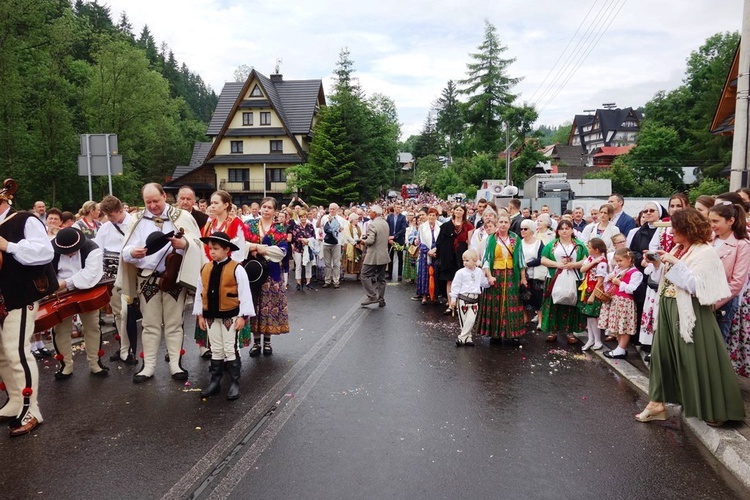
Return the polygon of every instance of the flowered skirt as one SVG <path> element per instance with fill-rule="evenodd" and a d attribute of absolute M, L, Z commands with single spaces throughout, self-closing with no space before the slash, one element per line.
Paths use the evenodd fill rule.
<path fill-rule="evenodd" d="M 731 361 L 737 374 L 744 377 L 750 377 L 750 285 L 748 285 L 739 297 L 738 309 L 732 322 L 728 344 L 728 350 Z"/>
<path fill-rule="evenodd" d="M 541 331 L 547 333 L 555 333 L 560 332 L 568 334 L 582 331 L 586 329 L 586 317 L 582 315 L 577 306 L 558 305 L 553 303 L 551 296 L 545 296 L 540 312 L 541 321 L 540 326 Z M 547 289 L 551 280 L 547 279 Z"/>
<path fill-rule="evenodd" d="M 520 301 L 519 284 L 513 281 L 513 269 L 495 269 L 493 275 L 497 281 L 494 285 L 484 290 L 481 296 L 478 316 L 476 322 L 479 335 L 497 338 L 513 338 L 518 337 L 526 333 L 523 315 L 523 306 Z"/>
<path fill-rule="evenodd" d="M 624 297 L 615 295 L 610 302 L 602 305 L 599 317 L 598 325 L 600 329 L 608 330 L 608 333 L 612 335 L 634 335 L 636 332 L 636 309 L 634 300 L 630 297 Z"/>
<path fill-rule="evenodd" d="M 417 273 L 416 263 L 416 259 L 408 256 L 408 252 L 404 252 L 405 256 L 403 270 L 403 280 L 407 281 L 410 280 L 415 280 Z"/>
<path fill-rule="evenodd" d="M 654 314 L 656 300 L 658 300 L 657 291 L 647 287 L 645 299 L 643 308 L 643 312 L 640 319 L 641 321 L 639 339 L 639 343 L 646 345 L 653 345 L 653 338 L 656 321 Z"/>
<path fill-rule="evenodd" d="M 287 333 L 289 332 L 288 308 L 286 294 L 283 289 L 283 284 L 270 278 L 262 285 L 256 307 L 256 316 L 250 319 L 250 327 L 255 335 L 275 335 Z"/>

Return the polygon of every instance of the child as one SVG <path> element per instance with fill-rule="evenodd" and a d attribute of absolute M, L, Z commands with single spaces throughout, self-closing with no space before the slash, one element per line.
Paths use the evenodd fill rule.
<path fill-rule="evenodd" d="M 611 359 L 625 359 L 627 355 L 627 348 L 630 338 L 636 331 L 636 312 L 633 294 L 643 280 L 643 274 L 633 266 L 633 253 L 627 248 L 621 248 L 615 251 L 614 258 L 616 265 L 614 269 L 605 279 L 605 284 L 610 283 L 615 286 L 612 290 L 612 300 L 602 306 L 598 324 L 600 329 L 609 329 L 610 333 L 617 336 L 618 348 L 605 352 L 604 356 Z"/>
<path fill-rule="evenodd" d="M 478 256 L 476 250 L 470 249 L 462 253 L 463 267 L 456 272 L 452 285 L 450 295 L 450 309 L 458 308 L 461 331 L 456 341 L 456 346 L 475 346 L 472 337 L 472 332 L 479 308 L 479 297 L 483 288 L 489 287 L 489 283 L 482 269 L 477 266 Z"/>
<path fill-rule="evenodd" d="M 587 246 L 589 255 L 581 268 L 584 278 L 582 289 L 581 299 L 578 303 L 578 307 L 582 314 L 587 317 L 588 342 L 582 347 L 583 352 L 591 349 L 598 350 L 603 347 L 598 321 L 602 304 L 594 295 L 594 288 L 601 287 L 609 271 L 608 261 L 606 256 L 607 248 L 603 240 L 595 237 L 590 239 Z"/>
<path fill-rule="evenodd" d="M 231 377 L 231 382 L 227 395 L 227 400 L 236 400 L 239 396 L 239 381 L 241 369 L 241 361 L 238 350 L 238 336 L 248 319 L 255 314 L 247 273 L 241 265 L 230 257 L 231 251 L 239 251 L 239 247 L 234 244 L 226 233 L 218 231 L 209 236 L 200 238 L 208 247 L 212 261 L 203 265 L 197 285 L 193 313 L 197 318 L 200 328 L 207 331 L 212 353 L 210 368 L 211 378 L 209 385 L 200 393 L 203 398 L 219 393 L 225 360 Z"/>

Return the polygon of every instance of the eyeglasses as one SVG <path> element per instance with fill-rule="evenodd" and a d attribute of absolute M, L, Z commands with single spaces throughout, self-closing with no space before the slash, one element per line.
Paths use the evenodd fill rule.
<path fill-rule="evenodd" d="M 530 229 L 527 228 L 520 228 L 520 231 L 526 231 Z"/>
<path fill-rule="evenodd" d="M 655 209 L 646 209 L 642 211 L 645 213 L 654 213 L 658 211 Z"/>
<path fill-rule="evenodd" d="M 624 244 L 627 242 L 624 240 L 621 241 L 613 241 L 613 245 Z"/>

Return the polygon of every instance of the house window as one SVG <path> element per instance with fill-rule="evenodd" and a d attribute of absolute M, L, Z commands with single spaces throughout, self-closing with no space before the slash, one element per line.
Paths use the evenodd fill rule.
<path fill-rule="evenodd" d="M 249 181 L 249 169 L 241 169 L 230 168 L 228 171 L 228 182 L 242 182 Z"/>
<path fill-rule="evenodd" d="M 284 168 L 273 168 L 271 169 L 267 169 L 267 174 L 268 182 L 286 182 L 286 173 Z"/>
<path fill-rule="evenodd" d="M 242 115 L 242 125 L 245 126 L 252 126 L 253 124 L 253 113 L 251 112 L 243 112 Z"/>
<path fill-rule="evenodd" d="M 283 153 L 283 141 L 281 140 L 271 140 L 270 143 L 270 152 L 273 153 Z"/>
<path fill-rule="evenodd" d="M 252 90 L 250 94 L 250 97 L 263 97 L 263 95 L 258 85 L 256 84 Z"/>
<path fill-rule="evenodd" d="M 243 141 L 232 141 L 230 142 L 231 148 L 231 153 L 243 153 Z"/>
<path fill-rule="evenodd" d="M 260 112 L 260 125 L 263 126 L 270 126 L 271 124 L 271 113 L 269 112 Z"/>

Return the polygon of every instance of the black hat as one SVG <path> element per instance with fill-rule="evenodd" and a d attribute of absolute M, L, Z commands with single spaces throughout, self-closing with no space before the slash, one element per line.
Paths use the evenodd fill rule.
<path fill-rule="evenodd" d="M 249 283 L 253 296 L 253 300 L 257 299 L 261 287 L 269 276 L 269 271 L 268 264 L 265 258 L 261 256 L 247 258 L 249 259 L 244 262 L 243 266 L 248 276 Z"/>
<path fill-rule="evenodd" d="M 52 241 L 53 248 L 56 253 L 66 255 L 76 252 L 85 244 L 86 238 L 84 234 L 79 229 L 72 227 L 67 227 L 60 230 Z"/>
<path fill-rule="evenodd" d="M 174 231 L 172 231 L 165 233 L 158 231 L 154 231 L 147 236 L 145 248 L 147 249 L 146 255 L 151 255 L 159 251 L 165 247 L 169 242 L 169 238 L 174 237 Z"/>
<path fill-rule="evenodd" d="M 200 239 L 203 243 L 207 244 L 210 242 L 220 243 L 222 246 L 226 246 L 232 251 L 239 251 L 239 247 L 230 241 L 228 234 L 224 232 L 214 232 L 213 234 L 207 237 L 201 237 Z"/>

